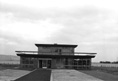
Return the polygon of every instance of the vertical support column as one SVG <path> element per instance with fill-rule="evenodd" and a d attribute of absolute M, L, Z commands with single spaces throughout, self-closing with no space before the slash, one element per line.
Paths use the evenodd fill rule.
<path fill-rule="evenodd" d="M 20 57 L 20 66 L 18 67 L 22 68 L 22 63 L 23 65 L 22 61 L 22 58 L 24 57 Z"/>
<path fill-rule="evenodd" d="M 82 64 L 82 70 L 84 67 L 83 61 L 85 60 L 81 59 L 82 61 L 81 60 Z"/>
<path fill-rule="evenodd" d="M 86 70 L 88 68 L 87 61 L 87 59 L 85 59 L 86 63 Z"/>
<path fill-rule="evenodd" d="M 77 60 L 77 69 L 79 69 L 79 60 Z"/>
<path fill-rule="evenodd" d="M 91 57 L 90 60 L 90 68 L 88 69 L 91 69 Z"/>

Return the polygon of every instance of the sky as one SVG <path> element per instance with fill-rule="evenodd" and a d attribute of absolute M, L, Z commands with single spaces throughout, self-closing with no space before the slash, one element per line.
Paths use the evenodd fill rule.
<path fill-rule="evenodd" d="M 78 46 L 75 51 L 78 52 L 92 52 L 97 53 L 96 57 L 92 60 L 96 62 L 103 61 L 117 61 L 118 59 L 118 9 L 117 0 L 0 0 L 0 54 L 11 55 L 16 55 L 15 51 L 26 51 L 30 50 L 37 51 L 37 47 L 33 44 L 38 43 L 51 44 L 55 43 L 62 44 L 77 44 Z"/>

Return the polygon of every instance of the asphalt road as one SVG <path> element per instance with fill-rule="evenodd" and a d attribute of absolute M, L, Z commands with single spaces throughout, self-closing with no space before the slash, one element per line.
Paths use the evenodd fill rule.
<path fill-rule="evenodd" d="M 52 70 L 41 69 L 37 69 L 28 74 L 17 79 L 14 81 L 50 81 L 51 71 Z"/>

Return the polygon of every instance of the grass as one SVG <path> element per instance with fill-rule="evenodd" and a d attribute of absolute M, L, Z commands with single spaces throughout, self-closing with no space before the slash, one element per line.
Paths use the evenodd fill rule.
<path fill-rule="evenodd" d="M 115 75 L 118 75 L 118 67 L 104 67 L 106 66 L 96 67 L 98 66 L 95 67 L 96 66 L 92 67 L 92 70 L 97 70 L 108 73 Z"/>
<path fill-rule="evenodd" d="M 114 75 L 109 73 L 104 72 L 95 70 L 80 70 L 82 71 L 78 70 L 81 72 L 92 76 L 100 79 L 104 81 L 118 81 L 118 75 Z"/>
<path fill-rule="evenodd" d="M 118 81 L 118 67 L 99 67 L 95 66 L 97 67 L 92 67 L 92 69 L 90 70 L 77 70 L 79 71 L 92 76 L 100 79 L 106 81 Z"/>
<path fill-rule="evenodd" d="M 11 69 L 19 69 L 19 64 L 0 64 L 0 70 Z"/>

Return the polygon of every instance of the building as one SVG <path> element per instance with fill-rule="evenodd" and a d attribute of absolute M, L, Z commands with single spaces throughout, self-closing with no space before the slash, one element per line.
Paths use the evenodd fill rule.
<path fill-rule="evenodd" d="M 59 69 L 90 69 L 91 67 L 91 58 L 94 58 L 96 53 L 90 53 L 78 52 L 74 52 L 74 51 L 77 46 L 78 45 L 74 45 L 60 44 L 34 44 L 38 47 L 38 51 L 16 51 L 18 56 L 20 56 L 20 67 L 23 68 L 33 68 L 31 69 L 40 68 L 44 68 Z"/>

